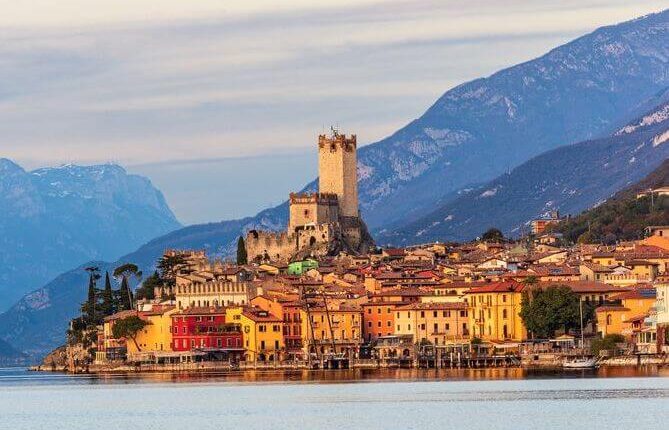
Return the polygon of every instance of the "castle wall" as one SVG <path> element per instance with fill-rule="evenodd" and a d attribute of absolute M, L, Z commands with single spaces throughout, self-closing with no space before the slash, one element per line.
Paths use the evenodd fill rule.
<path fill-rule="evenodd" d="M 331 224 L 319 224 L 317 225 L 312 225 L 299 228 L 296 232 L 297 238 L 297 246 L 299 250 L 307 247 L 311 247 L 330 242 L 335 236 L 335 232 L 336 226 Z"/>
<path fill-rule="evenodd" d="M 251 230 L 247 235 L 245 241 L 246 248 L 249 261 L 269 259 L 271 261 L 288 261 L 293 254 L 297 251 L 297 237 L 293 234 L 289 234 L 286 232 L 272 232 Z"/>
<path fill-rule="evenodd" d="M 338 202 L 337 196 L 333 194 L 320 194 L 315 193 L 311 194 L 290 194 L 289 223 L 288 230 L 290 234 L 295 231 L 298 227 L 310 224 L 336 223 L 339 217 Z"/>

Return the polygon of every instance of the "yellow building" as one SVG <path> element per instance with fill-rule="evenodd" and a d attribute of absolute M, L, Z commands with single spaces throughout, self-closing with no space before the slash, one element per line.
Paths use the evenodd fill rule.
<path fill-rule="evenodd" d="M 316 304 L 310 304 L 308 310 L 302 310 L 302 341 L 306 353 L 311 352 L 312 354 L 345 353 L 356 352 L 362 342 L 362 310 L 359 306 L 342 303 L 329 303 L 327 308 L 321 303 Z"/>
<path fill-rule="evenodd" d="M 231 307 L 226 309 L 226 321 L 240 325 L 242 329 L 243 344 L 246 351 L 245 357 L 247 361 L 280 361 L 283 357 L 284 350 L 283 327 L 283 321 L 278 317 L 265 310 L 253 307 Z"/>
<path fill-rule="evenodd" d="M 147 312 L 139 312 L 138 316 L 149 323 L 136 336 L 135 340 L 137 344 L 129 339 L 126 343 L 127 345 L 127 351 L 129 360 L 134 355 L 138 353 L 148 353 L 162 351 L 171 351 L 172 332 L 171 328 L 172 324 L 172 315 L 178 311 L 173 305 L 168 307 L 158 307 L 151 311 Z M 136 349 L 138 345 L 140 350 Z"/>
<path fill-rule="evenodd" d="M 641 288 L 614 295 L 608 299 L 615 304 L 609 304 L 596 308 L 597 326 L 597 331 L 602 337 L 611 334 L 620 334 L 627 337 L 631 337 L 633 333 L 632 321 L 639 318 L 649 313 L 650 309 L 655 305 L 656 297 L 656 290 L 653 288 Z"/>
<path fill-rule="evenodd" d="M 500 282 L 472 288 L 466 294 L 469 312 L 470 324 L 472 328 L 471 336 L 487 341 L 501 342 L 506 341 L 520 341 L 527 338 L 527 331 L 520 316 L 522 298 L 523 284 L 512 282 Z"/>
<path fill-rule="evenodd" d="M 395 335 L 411 335 L 414 343 L 428 341 L 434 345 L 443 345 L 468 339 L 470 332 L 470 324 L 468 316 L 467 304 L 463 302 L 435 302 L 431 303 L 414 303 L 399 307 L 395 309 Z"/>

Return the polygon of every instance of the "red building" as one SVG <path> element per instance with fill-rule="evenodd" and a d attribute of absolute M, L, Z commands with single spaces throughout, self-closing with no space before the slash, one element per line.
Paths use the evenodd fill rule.
<path fill-rule="evenodd" d="M 243 342 L 241 328 L 239 324 L 226 323 L 225 318 L 226 310 L 222 307 L 195 307 L 184 310 L 172 316 L 172 351 L 186 351 L 199 350 L 228 352 L 243 355 Z"/>

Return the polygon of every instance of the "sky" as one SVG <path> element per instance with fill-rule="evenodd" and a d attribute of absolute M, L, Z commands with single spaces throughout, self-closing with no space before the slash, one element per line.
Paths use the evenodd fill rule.
<path fill-rule="evenodd" d="M 10 158 L 29 169 L 66 163 L 87 164 L 116 162 L 131 172 L 148 176 L 163 192 L 176 215 L 185 225 L 251 215 L 263 208 L 282 202 L 291 190 L 298 190 L 316 175 L 316 135 L 336 124 L 342 132 L 356 133 L 361 144 L 372 144 L 419 116 L 444 92 L 459 84 L 536 57 L 561 44 L 603 25 L 614 24 L 669 7 L 669 2 L 636 0 L 525 1 L 513 0 L 424 0 L 402 1 L 352 0 L 201 0 L 190 2 L 179 0 L 0 0 L 0 157 Z"/>

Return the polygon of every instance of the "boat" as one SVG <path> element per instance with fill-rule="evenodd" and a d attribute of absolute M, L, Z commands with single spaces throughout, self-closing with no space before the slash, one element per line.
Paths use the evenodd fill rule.
<path fill-rule="evenodd" d="M 584 357 L 580 358 L 576 358 L 572 360 L 565 361 L 563 364 L 563 368 L 568 369 L 595 369 L 598 365 L 598 360 L 593 357 L 587 358 Z"/>
<path fill-rule="evenodd" d="M 597 358 L 593 357 L 586 357 L 584 353 L 584 338 L 583 317 L 582 302 L 579 298 L 580 325 L 581 337 L 581 347 L 582 353 L 581 357 L 567 360 L 563 363 L 563 368 L 568 369 L 594 369 L 598 366 L 598 362 Z"/>

